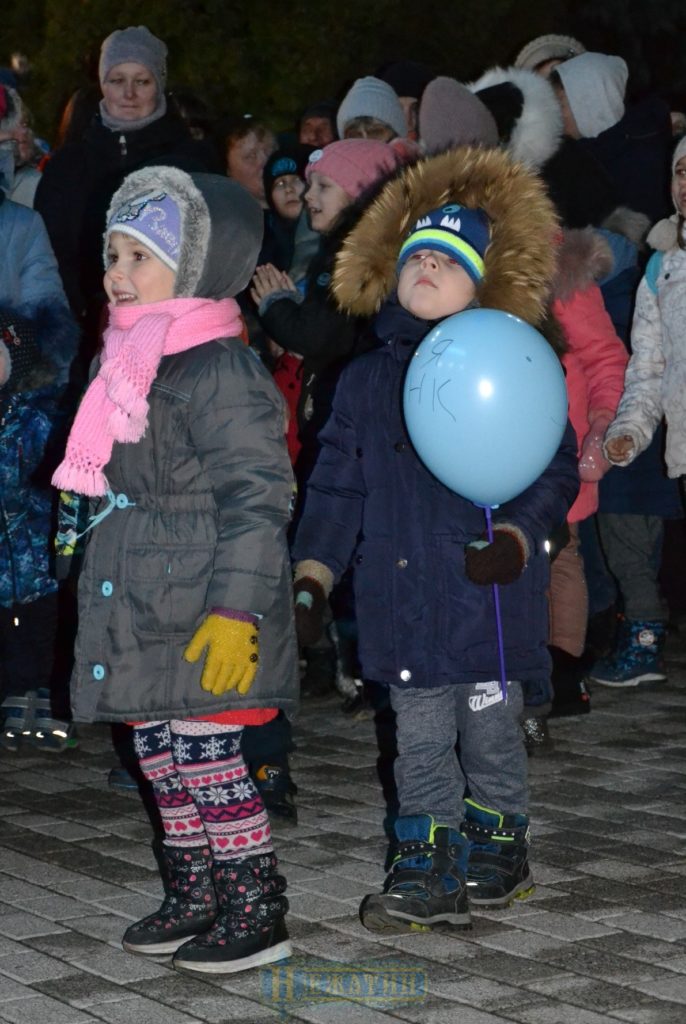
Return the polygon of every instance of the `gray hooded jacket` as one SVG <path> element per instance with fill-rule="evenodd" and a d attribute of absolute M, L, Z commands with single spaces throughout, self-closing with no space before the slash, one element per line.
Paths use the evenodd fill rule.
<path fill-rule="evenodd" d="M 144 721 L 201 716 L 254 707 L 279 707 L 291 714 L 297 705 L 298 667 L 291 598 L 291 576 L 286 536 L 294 485 L 284 440 L 284 407 L 279 393 L 256 355 L 235 337 L 212 341 L 162 359 L 149 396 L 149 425 L 144 437 L 135 444 L 116 444 L 105 474 L 117 498 L 115 508 L 90 531 L 79 587 L 80 621 L 72 686 L 73 713 L 77 721 Z M 247 283 L 254 268 L 261 239 L 261 210 L 244 189 L 225 178 L 154 166 L 130 175 L 113 198 L 111 210 L 153 188 L 167 190 L 182 210 L 182 240 L 175 294 L 217 299 L 237 294 Z M 242 697 L 232 690 L 218 698 L 200 688 L 203 659 L 191 666 L 181 655 L 196 629 L 214 606 L 260 615 L 260 666 L 249 695 Z"/>

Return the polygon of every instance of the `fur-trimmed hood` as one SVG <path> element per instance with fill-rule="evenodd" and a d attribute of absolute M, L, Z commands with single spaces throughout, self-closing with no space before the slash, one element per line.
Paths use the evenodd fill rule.
<path fill-rule="evenodd" d="M 583 229 L 570 229 L 563 232 L 562 241 L 558 249 L 557 271 L 553 283 L 553 298 L 567 301 L 575 291 L 581 291 L 598 282 L 611 273 L 614 263 L 612 251 L 603 235 L 590 227 Z"/>
<path fill-rule="evenodd" d="M 563 122 L 560 106 L 552 86 L 547 80 L 534 72 L 526 69 L 513 67 L 507 68 L 493 67 L 468 87 L 490 110 L 497 123 L 501 141 L 513 158 L 532 168 L 539 169 L 559 148 L 563 135 Z"/>
<path fill-rule="evenodd" d="M 223 176 L 199 173 L 190 174 L 173 167 L 153 166 L 135 171 L 127 177 L 113 196 L 106 218 L 108 226 L 115 212 L 123 205 L 151 192 L 164 191 L 174 199 L 181 211 L 181 243 L 175 287 L 175 297 L 198 297 L 216 299 L 235 296 L 247 286 L 254 270 L 262 240 L 263 214 L 258 202 L 239 184 Z M 106 266 L 107 230 L 104 237 Z"/>
<path fill-rule="evenodd" d="M 555 267 L 555 240 L 559 229 L 556 214 L 539 178 L 498 150 L 486 150 L 476 147 L 461 147 L 409 166 L 386 185 L 342 244 L 334 269 L 332 289 L 336 302 L 343 311 L 353 315 L 372 316 L 397 286 L 396 263 L 402 242 L 419 217 L 432 209 L 450 203 L 483 208 L 491 220 L 491 239 L 484 256 L 485 272 L 476 294 L 481 306 L 507 311 L 536 326 L 542 325 Z"/>

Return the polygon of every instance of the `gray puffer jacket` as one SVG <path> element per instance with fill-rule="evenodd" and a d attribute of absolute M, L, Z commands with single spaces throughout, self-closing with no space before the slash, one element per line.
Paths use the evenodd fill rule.
<path fill-rule="evenodd" d="M 149 426 L 141 442 L 115 445 L 105 472 L 116 499 L 115 508 L 90 531 L 79 587 L 80 622 L 72 687 L 73 714 L 78 721 L 136 721 L 191 717 L 255 707 L 280 707 L 290 714 L 296 709 L 298 667 L 291 599 L 291 576 L 286 537 L 293 492 L 292 474 L 285 446 L 283 402 L 269 375 L 252 351 L 236 338 L 213 341 L 162 359 L 150 393 Z M 191 234 L 209 213 L 209 244 L 181 255 L 176 290 L 214 299 L 233 295 L 247 284 L 260 243 L 259 211 L 244 189 L 226 179 L 155 168 L 130 176 L 114 198 L 113 205 L 141 195 L 147 174 L 156 189 L 165 188 L 182 206 Z M 242 697 L 231 691 L 217 698 L 202 690 L 199 683 L 203 662 L 188 664 L 181 655 L 196 629 L 214 606 L 260 615 L 260 667 L 249 695 Z M 109 502 L 103 498 L 94 510 L 102 511 Z"/>

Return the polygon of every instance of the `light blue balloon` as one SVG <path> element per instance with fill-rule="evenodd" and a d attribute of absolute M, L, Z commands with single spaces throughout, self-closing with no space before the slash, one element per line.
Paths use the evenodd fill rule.
<path fill-rule="evenodd" d="M 556 453 L 566 426 L 568 401 L 564 375 L 559 359 L 538 331 L 514 315 L 491 309 L 471 309 L 446 318 L 423 339 L 410 362 L 404 386 L 404 412 L 408 432 L 417 453 L 429 470 L 448 488 L 477 504 L 494 507 L 517 496 L 539 477 Z"/>

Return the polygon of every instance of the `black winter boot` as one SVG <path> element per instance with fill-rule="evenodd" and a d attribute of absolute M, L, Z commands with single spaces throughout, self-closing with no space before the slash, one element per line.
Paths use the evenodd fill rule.
<path fill-rule="evenodd" d="M 483 807 L 468 799 L 465 802 L 465 819 L 461 827 L 470 841 L 469 864 L 467 874 L 467 888 L 470 904 L 491 908 L 507 907 L 515 899 L 524 899 L 534 892 L 534 882 L 527 861 L 529 832 L 527 815 L 521 814 L 504 815 Z"/>
<path fill-rule="evenodd" d="M 210 928 L 217 915 L 217 904 L 211 870 L 212 858 L 209 846 L 194 848 L 172 847 L 164 845 L 162 850 L 167 876 L 165 898 L 159 910 L 129 927 L 124 934 L 122 945 L 126 952 L 145 955 L 161 955 L 173 953 L 192 936 L 200 934 Z"/>
<path fill-rule="evenodd" d="M 549 648 L 553 664 L 551 680 L 553 691 L 552 709 L 549 718 L 580 716 L 591 712 L 590 696 L 585 677 L 585 661 L 580 657 L 576 657 L 561 649 L 552 645 Z"/>
<path fill-rule="evenodd" d="M 219 904 L 219 911 L 215 922 L 209 930 L 179 947 L 173 959 L 173 966 L 181 971 L 217 974 L 230 974 L 286 958 L 292 952 L 284 917 L 288 909 L 288 900 L 283 894 L 286 888 L 286 879 L 277 873 L 277 859 L 272 852 L 249 857 L 241 861 L 222 861 L 214 863 L 213 876 Z"/>
<path fill-rule="evenodd" d="M 367 895 L 360 906 L 361 922 L 367 930 L 383 933 L 426 931 L 437 925 L 446 925 L 456 929 L 472 928 L 464 879 L 468 854 L 468 843 L 461 833 L 446 826 L 437 825 L 430 815 L 399 816 L 395 824 L 398 846 L 391 870 L 385 881 L 382 894 Z"/>

